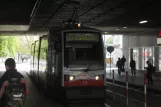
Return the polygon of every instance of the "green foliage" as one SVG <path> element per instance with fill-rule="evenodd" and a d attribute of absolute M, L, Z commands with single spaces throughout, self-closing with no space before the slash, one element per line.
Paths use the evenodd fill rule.
<path fill-rule="evenodd" d="M 42 39 L 41 43 L 40 54 L 40 58 L 42 59 L 46 59 L 47 48 L 48 46 L 48 41 L 46 39 Z"/>
<path fill-rule="evenodd" d="M 13 36 L 0 36 L 0 57 L 13 56 L 15 55 L 18 50 L 18 46 L 17 37 Z"/>
<path fill-rule="evenodd" d="M 8 51 L 8 49 L 4 46 L 7 45 L 8 41 L 7 43 L 7 38 L 2 36 L 0 38 L 0 56 L 6 56 Z"/>
<path fill-rule="evenodd" d="M 19 45 L 19 53 L 26 54 L 31 52 L 31 46 L 34 40 L 33 38 L 35 37 L 27 36 L 22 36 L 18 38 L 19 43 L 18 41 Z"/>
<path fill-rule="evenodd" d="M 38 60 L 38 56 L 39 48 L 39 41 L 36 42 L 35 51 L 35 60 Z"/>
<path fill-rule="evenodd" d="M 108 37 L 108 38 L 106 42 L 106 44 L 113 44 L 113 37 L 112 36 Z"/>
<path fill-rule="evenodd" d="M 18 52 L 23 54 L 30 53 L 30 49 L 28 47 L 20 45 L 19 47 L 19 51 Z"/>
<path fill-rule="evenodd" d="M 9 47 L 7 47 L 10 54 L 10 56 L 14 56 L 15 55 L 18 50 L 19 52 L 18 48 L 19 50 L 19 46 L 18 42 L 17 37 L 13 36 L 15 37 L 12 36 L 10 37 L 8 37 L 8 45 L 7 46 Z"/>
<path fill-rule="evenodd" d="M 31 53 L 30 53 L 33 57 L 34 53 L 34 46 L 35 46 L 34 42 L 31 46 Z"/>
<path fill-rule="evenodd" d="M 20 53 L 25 54 L 30 53 L 31 49 L 31 43 L 33 43 L 34 39 L 34 37 L 26 36 L 0 36 L 0 57 L 14 56 L 17 54 L 15 53 Z"/>

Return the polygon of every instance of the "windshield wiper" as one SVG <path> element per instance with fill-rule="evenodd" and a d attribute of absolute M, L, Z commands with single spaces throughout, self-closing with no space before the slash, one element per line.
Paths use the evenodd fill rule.
<path fill-rule="evenodd" d="M 83 71 L 85 72 L 91 71 L 91 68 L 92 64 L 90 64 L 86 67 L 88 68 Z"/>
<path fill-rule="evenodd" d="M 91 71 L 104 70 L 104 68 L 103 67 L 93 68 L 92 67 L 93 64 L 91 64 L 87 66 L 87 69 L 83 70 L 86 72 Z"/>

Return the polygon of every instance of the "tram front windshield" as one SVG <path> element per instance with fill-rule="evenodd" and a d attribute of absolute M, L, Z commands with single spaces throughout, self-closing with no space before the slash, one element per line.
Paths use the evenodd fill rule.
<path fill-rule="evenodd" d="M 67 67 L 71 66 L 72 65 L 87 65 L 85 66 L 93 65 L 97 64 L 98 65 L 102 68 L 104 64 L 103 65 L 104 60 L 103 55 L 103 49 L 104 49 L 102 44 L 101 35 L 98 33 L 93 33 L 87 32 L 83 33 L 71 32 L 72 33 L 67 33 L 65 34 L 64 43 L 64 66 Z"/>

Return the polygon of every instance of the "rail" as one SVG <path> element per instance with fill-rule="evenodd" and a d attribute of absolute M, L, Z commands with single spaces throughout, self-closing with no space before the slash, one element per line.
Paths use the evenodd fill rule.
<path fill-rule="evenodd" d="M 117 84 L 115 84 L 114 71 L 113 69 L 113 79 L 112 83 L 108 82 L 107 83 L 106 94 L 108 95 L 115 100 L 122 104 L 126 105 L 128 107 L 160 107 L 160 105 L 161 97 L 159 96 L 155 96 L 150 93 L 146 90 L 147 86 L 146 85 L 146 74 L 144 74 L 144 92 L 138 90 L 134 90 L 134 89 L 128 87 L 128 72 L 126 72 L 126 76 L 125 80 L 126 84 L 123 86 L 121 86 Z"/>

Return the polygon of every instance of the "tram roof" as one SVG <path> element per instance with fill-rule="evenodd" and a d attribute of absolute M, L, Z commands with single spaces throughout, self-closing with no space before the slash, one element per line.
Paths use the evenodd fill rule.
<path fill-rule="evenodd" d="M 100 32 L 101 34 L 102 31 L 97 29 L 84 26 L 82 27 L 77 28 L 79 27 L 73 27 L 59 28 L 61 27 L 55 28 L 51 28 L 49 31 L 49 33 L 54 33 L 68 31 L 91 31 Z"/>

